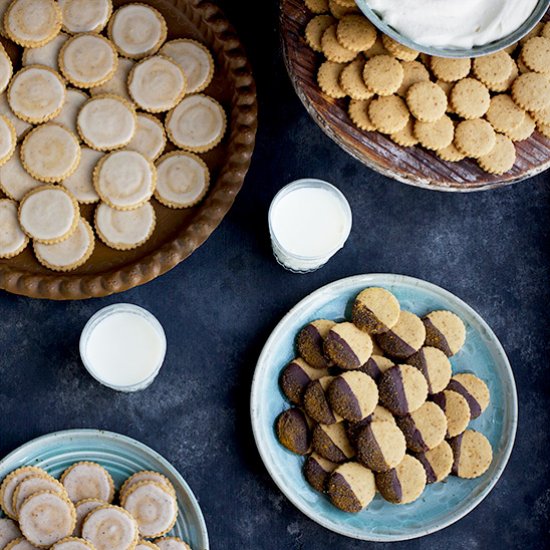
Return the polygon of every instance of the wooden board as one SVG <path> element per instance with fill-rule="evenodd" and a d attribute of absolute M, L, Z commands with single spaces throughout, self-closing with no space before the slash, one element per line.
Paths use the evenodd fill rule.
<path fill-rule="evenodd" d="M 386 176 L 414 186 L 445 191 L 463 192 L 490 189 L 518 182 L 539 174 L 550 167 L 550 140 L 536 132 L 527 141 L 516 143 L 517 159 L 512 171 L 500 176 L 489 175 L 478 167 L 475 161 L 469 160 L 453 163 L 442 161 L 436 154 L 418 147 L 406 148 L 399 146 L 381 133 L 361 131 L 354 126 L 347 113 L 348 99 L 335 100 L 323 94 L 316 82 L 316 74 L 323 57 L 310 49 L 304 38 L 305 26 L 312 16 L 302 0 L 281 0 L 280 19 L 284 58 L 293 86 L 308 112 L 325 133 L 347 152 L 370 168 Z M 550 20 L 550 12 L 544 18 Z"/>

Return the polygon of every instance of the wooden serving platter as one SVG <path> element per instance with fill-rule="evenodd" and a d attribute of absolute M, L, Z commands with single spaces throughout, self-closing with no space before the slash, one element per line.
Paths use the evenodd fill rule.
<path fill-rule="evenodd" d="M 347 113 L 348 99 L 336 100 L 324 95 L 316 82 L 316 74 L 322 58 L 310 49 L 304 38 L 305 26 L 312 16 L 302 0 L 280 0 L 280 22 L 284 59 L 292 83 L 300 99 L 313 119 L 327 135 L 348 153 L 370 168 L 384 175 L 407 184 L 435 190 L 461 192 L 484 190 L 504 186 L 530 178 L 550 168 L 550 140 L 536 132 L 528 140 L 516 143 L 517 159 L 513 169 L 504 175 L 498 176 L 484 173 L 472 159 L 454 163 L 442 161 L 436 154 L 418 147 L 408 148 L 401 147 L 384 135 L 374 132 L 364 132 L 354 126 Z M 550 12 L 545 15 L 545 20 L 550 20 Z"/>

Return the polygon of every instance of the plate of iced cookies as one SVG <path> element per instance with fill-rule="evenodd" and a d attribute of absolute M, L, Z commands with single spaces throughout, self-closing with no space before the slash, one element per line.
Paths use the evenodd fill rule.
<path fill-rule="evenodd" d="M 311 116 L 324 131 L 347 152 L 374 170 L 408 184 L 446 191 L 470 191 L 487 189 L 517 182 L 533 176 L 549 168 L 550 128 L 550 18 L 549 14 L 525 36 L 505 49 L 485 56 L 454 58 L 431 56 L 412 49 L 386 35 L 370 22 L 353 0 L 281 0 L 281 28 L 285 61 L 295 90 Z"/>
<path fill-rule="evenodd" d="M 69 430 L 43 436 L 22 446 L 0 461 L 0 547 L 4 550 L 35 550 L 41 548 L 60 550 L 206 550 L 209 546 L 206 528 L 200 508 L 191 490 L 176 469 L 155 451 L 132 439 L 117 434 L 95 430 Z"/>
<path fill-rule="evenodd" d="M 230 208 L 247 172 L 254 144 L 256 124 L 255 88 L 247 60 L 235 32 L 216 6 L 199 0 L 160 0 L 142 3 L 113 0 L 12 0 L 0 2 L 0 274 L 0 288 L 29 296 L 59 299 L 77 299 L 112 294 L 149 281 L 177 265 L 206 240 Z"/>
<path fill-rule="evenodd" d="M 254 377 L 251 399 L 251 414 L 255 439 L 264 464 L 278 487 L 302 512 L 321 525 L 340 534 L 369 541 L 398 541 L 424 536 L 452 524 L 474 509 L 490 492 L 505 469 L 514 441 L 517 423 L 517 397 L 512 370 L 501 344 L 484 320 L 474 310 L 451 293 L 424 281 L 400 275 L 375 274 L 354 276 L 325 286 L 298 303 L 275 328 L 261 353 Z"/>

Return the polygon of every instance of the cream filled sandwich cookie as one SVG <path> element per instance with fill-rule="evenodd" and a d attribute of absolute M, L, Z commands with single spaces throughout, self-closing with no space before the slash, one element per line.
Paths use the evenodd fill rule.
<path fill-rule="evenodd" d="M 13 68 L 11 60 L 4 48 L 2 44 L 0 44 L 0 93 L 4 92 L 8 85 L 13 73 Z"/>
<path fill-rule="evenodd" d="M 60 540 L 53 545 L 50 550 L 95 550 L 94 546 L 90 542 L 80 538 L 72 537 L 67 537 Z"/>
<path fill-rule="evenodd" d="M 63 187 L 70 191 L 79 203 L 88 204 L 94 203 L 99 201 L 99 197 L 93 185 L 93 172 L 95 167 L 98 163 L 105 153 L 86 147 L 82 147 L 81 154 L 81 159 L 76 171 L 62 182 Z"/>
<path fill-rule="evenodd" d="M 84 264 L 90 257 L 93 252 L 95 243 L 93 231 L 88 222 L 82 218 L 80 218 L 76 229 L 68 238 L 61 242 L 53 244 L 43 244 L 36 242 L 33 245 L 34 251 L 37 258 L 40 263 L 51 270 L 65 272 L 73 270 Z"/>
<path fill-rule="evenodd" d="M 4 165 L 12 156 L 16 148 L 17 138 L 15 129 L 13 125 L 6 116 L 0 115 L 0 166 Z"/>
<path fill-rule="evenodd" d="M 137 125 L 135 134 L 126 148 L 140 153 L 151 161 L 155 161 L 160 156 L 164 150 L 166 145 L 166 134 L 163 125 L 159 119 L 152 115 L 147 113 L 137 113 Z"/>
<path fill-rule="evenodd" d="M 78 502 L 84 499 L 97 498 L 109 503 L 113 500 L 114 494 L 114 483 L 112 478 L 107 470 L 97 463 L 84 461 L 76 463 L 64 471 L 61 477 L 61 482 L 67 491 L 69 497 L 72 502 Z"/>
<path fill-rule="evenodd" d="M 181 539 L 178 537 L 164 537 L 155 540 L 154 542 L 160 550 L 191 550 L 191 547 Z"/>
<path fill-rule="evenodd" d="M 23 167 L 20 158 L 20 148 L 17 146 L 14 154 L 4 164 L 0 166 L 0 189 L 10 198 L 16 201 L 20 201 L 27 193 L 33 189 L 42 185 L 42 183 L 30 175 Z"/>
<path fill-rule="evenodd" d="M 152 197 L 156 184 L 156 169 L 152 162 L 139 153 L 125 150 L 112 152 L 102 158 L 94 169 L 93 180 L 95 189 L 101 200 L 113 208 L 121 210 L 132 210 L 139 207 Z"/>
<path fill-rule="evenodd" d="M 0 258 L 11 258 L 16 256 L 24 250 L 28 243 L 28 238 L 21 228 L 18 219 L 18 213 L 17 204 L 13 201 L 9 199 L 0 199 Z"/>
<path fill-rule="evenodd" d="M 163 156 L 157 163 L 157 183 L 155 191 L 155 198 L 164 205 L 173 208 L 183 208 L 190 207 L 198 203 L 206 194 L 209 185 L 210 177 L 208 168 L 204 161 L 194 154 L 182 151 L 174 151 Z"/>
<path fill-rule="evenodd" d="M 58 58 L 62 45 L 68 40 L 69 35 L 61 31 L 55 38 L 43 46 L 37 48 L 33 47 L 25 48 L 22 54 L 22 66 L 35 65 L 43 65 L 51 68 L 56 71 L 58 71 Z"/>
<path fill-rule="evenodd" d="M 65 102 L 59 114 L 51 120 L 62 125 L 76 135 L 78 131 L 76 125 L 76 121 L 78 113 L 84 104 L 89 98 L 89 97 L 84 91 L 72 88 L 67 88 Z"/>
<path fill-rule="evenodd" d="M 7 97 L 7 92 L 3 92 L 5 93 L 0 94 L 0 115 L 4 116 L 11 122 L 14 127 L 16 131 L 17 138 L 20 139 L 32 126 L 32 125 L 16 116 L 11 109 L 8 102 Z"/>
<path fill-rule="evenodd" d="M 72 37 L 64 43 L 59 53 L 58 63 L 61 73 L 73 85 L 82 88 L 92 88 L 108 81 L 114 74 L 117 68 L 118 58 L 115 48 L 109 40 L 99 34 L 90 32 L 76 35 Z"/>
<path fill-rule="evenodd" d="M 167 37 L 167 25 L 162 15 L 154 8 L 148 5 L 137 3 L 125 5 L 118 9 L 109 21 L 108 34 L 120 54 L 126 57 L 138 59 L 151 55 L 157 52 Z"/>
<path fill-rule="evenodd" d="M 77 126 L 79 134 L 84 142 L 90 147 L 97 150 L 109 150 L 122 148 L 130 142 L 136 131 L 137 121 L 135 109 L 131 103 L 116 95 L 97 95 L 88 100 L 81 109 L 77 118 Z"/>
<path fill-rule="evenodd" d="M 5 12 L 3 23 L 6 36 L 19 45 L 27 47 L 39 47 L 51 41 L 60 32 L 62 19 L 61 11 L 57 3 L 53 0 L 13 0 Z"/>
<path fill-rule="evenodd" d="M 8 102 L 15 115 L 28 122 L 36 124 L 45 122 L 55 117 L 61 110 L 65 101 L 66 91 L 65 83 L 59 74 L 48 66 L 30 65 L 22 69 L 13 76 L 8 91 Z"/>
<path fill-rule="evenodd" d="M 112 208 L 105 203 L 101 203 L 97 208 L 95 214 L 95 228 L 100 239 L 109 247 L 119 250 L 130 250 L 138 247 L 145 243 L 153 233 L 156 223 L 156 217 L 155 212 L 150 202 L 147 202 L 136 209 L 128 211 L 117 210 Z"/>
<path fill-rule="evenodd" d="M 96 550 L 133 550 L 137 544 L 139 537 L 138 525 L 136 521 L 129 512 L 117 506 L 105 505 L 91 512 L 86 518 L 82 527 L 82 537 L 92 543 Z"/>
<path fill-rule="evenodd" d="M 136 63 L 134 60 L 129 59 L 122 57 L 118 57 L 118 64 L 115 72 L 111 78 L 103 84 L 90 89 L 91 95 L 108 94 L 117 95 L 129 101 L 133 101 L 128 91 L 128 78 L 131 70 Z"/>
<path fill-rule="evenodd" d="M 176 39 L 165 43 L 160 50 L 160 53 L 173 59 L 181 68 L 185 74 L 187 85 L 187 93 L 191 94 L 200 92 L 207 88 L 213 78 L 215 65 L 213 58 L 209 50 L 203 44 L 191 39 Z"/>
<path fill-rule="evenodd" d="M 73 34 L 89 32 L 101 32 L 106 26 L 112 13 L 112 0 L 57 0 L 62 12 L 62 23 L 65 30 Z"/>
<path fill-rule="evenodd" d="M 160 473 L 154 471 L 144 470 L 135 473 L 127 479 L 122 486 L 119 493 L 120 499 L 123 499 L 125 494 L 130 488 L 139 483 L 145 481 L 152 481 L 162 485 L 167 489 L 175 496 L 176 494 L 174 486 L 167 477 Z"/>
<path fill-rule="evenodd" d="M 64 127 L 58 124 L 50 122 L 35 128 L 27 134 L 21 146 L 21 161 L 26 171 L 36 179 L 48 183 L 57 183 L 62 181 L 73 173 L 78 166 L 81 153 L 79 141 L 76 136 Z"/>
<path fill-rule="evenodd" d="M 207 95 L 196 94 L 184 98 L 168 115 L 166 119 L 166 129 L 170 140 L 178 147 L 194 152 L 205 152 L 215 147 L 222 139 L 225 132 L 227 123 L 224 109 L 217 101 Z"/>
<path fill-rule="evenodd" d="M 65 240 L 75 231 L 80 217 L 78 204 L 72 195 L 63 188 L 51 185 L 45 185 L 32 190 L 24 197 L 19 206 L 19 221 L 24 232 L 30 237 L 41 243 L 51 244 Z"/>

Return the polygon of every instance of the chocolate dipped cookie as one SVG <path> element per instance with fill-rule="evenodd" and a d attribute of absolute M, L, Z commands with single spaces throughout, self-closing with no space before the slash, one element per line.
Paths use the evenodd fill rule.
<path fill-rule="evenodd" d="M 405 437 L 408 449 L 415 452 L 425 452 L 438 446 L 445 438 L 447 431 L 447 420 L 445 414 L 439 406 L 435 403 L 429 401 L 421 405 L 418 409 L 407 415 L 397 418 L 397 424 L 403 433 Z"/>
<path fill-rule="evenodd" d="M 367 507 L 375 496 L 376 488 L 374 475 L 372 471 L 356 462 L 349 462 L 340 466 L 331 474 L 327 484 L 327 491 L 332 503 L 337 507 L 345 512 L 356 513 Z"/>
<path fill-rule="evenodd" d="M 330 361 L 325 357 L 323 346 L 323 342 L 329 331 L 336 323 L 332 321 L 324 319 L 319 319 L 307 324 L 299 333 L 297 337 L 297 347 L 299 355 L 313 368 L 324 369 L 330 367 Z"/>
<path fill-rule="evenodd" d="M 426 473 L 427 483 L 430 484 L 441 481 L 447 478 L 451 471 L 453 463 L 453 452 L 448 442 L 444 440 L 437 446 L 425 452 L 419 453 L 415 453 L 414 455 L 423 465 Z"/>
<path fill-rule="evenodd" d="M 309 383 L 313 381 L 328 375 L 328 370 L 324 369 L 319 369 L 313 368 L 301 358 L 295 358 L 282 370 L 280 378 L 280 386 L 284 394 L 290 402 L 296 405 L 301 405 L 304 393 Z"/>
<path fill-rule="evenodd" d="M 342 419 L 339 415 L 334 412 L 329 403 L 327 393 L 329 387 L 334 379 L 334 377 L 326 376 L 314 381 L 307 386 L 303 396 L 303 403 L 305 411 L 313 420 L 322 424 L 333 424 L 341 421 Z"/>
<path fill-rule="evenodd" d="M 451 364 L 448 358 L 440 349 L 433 347 L 425 346 L 407 359 L 407 363 L 419 369 L 425 377 L 428 384 L 428 390 L 429 394 L 434 394 L 444 390 L 451 380 L 452 372 Z"/>
<path fill-rule="evenodd" d="M 351 370 L 358 369 L 366 363 L 372 354 L 372 341 L 369 335 L 358 328 L 352 323 L 348 322 L 343 322 L 335 325 L 330 329 L 324 341 L 324 349 L 329 358 L 339 367 L 345 370 Z"/>
<path fill-rule="evenodd" d="M 350 459 L 356 454 L 350 443 L 346 433 L 345 427 L 343 422 L 329 425 L 318 424 L 314 429 L 312 443 L 313 450 L 324 458 L 332 462 L 341 463 Z"/>
<path fill-rule="evenodd" d="M 415 501 L 422 493 L 426 484 L 426 474 L 423 465 L 419 460 L 410 455 L 405 455 L 401 463 L 389 471 L 377 473 L 375 477 L 378 490 L 386 500 L 395 504 L 406 504 Z"/>
<path fill-rule="evenodd" d="M 422 321 L 419 317 L 410 312 L 401 310 L 397 323 L 388 331 L 377 335 L 377 342 L 387 355 L 399 359 L 406 359 L 418 351 L 424 344 L 426 336 L 426 330 Z"/>
<path fill-rule="evenodd" d="M 378 388 L 380 401 L 384 406 L 394 414 L 398 416 L 402 416 L 411 413 L 420 407 L 426 400 L 428 392 L 428 386 L 425 378 L 419 370 L 409 365 L 406 364 L 402 365 L 398 365 L 389 369 L 381 376 Z"/>
<path fill-rule="evenodd" d="M 299 408 L 291 408 L 280 414 L 276 421 L 276 433 L 280 443 L 292 452 L 303 456 L 309 452 L 311 443 L 311 436 L 309 426 L 305 415 Z"/>
<path fill-rule="evenodd" d="M 439 310 L 428 313 L 422 320 L 426 329 L 426 346 L 436 347 L 442 351 L 449 357 L 455 354 L 461 349 L 464 344 L 466 336 L 466 332 L 464 324 L 458 316 L 450 311 Z"/>
<path fill-rule="evenodd" d="M 473 374 L 467 373 L 460 373 L 453 376 L 447 388 L 458 393 L 464 397 L 468 403 L 472 420 L 479 417 L 488 406 L 490 401 L 490 392 L 485 382 Z"/>
<path fill-rule="evenodd" d="M 338 465 L 326 459 L 314 452 L 306 458 L 303 468 L 304 477 L 313 488 L 320 492 L 324 492 L 326 487 L 327 481 L 331 473 L 335 470 Z"/>
<path fill-rule="evenodd" d="M 400 306 L 398 301 L 392 293 L 383 288 L 373 287 L 365 289 L 359 293 L 354 302 L 352 312 L 352 322 L 359 328 L 371 334 L 377 334 L 386 332 L 392 328 L 398 321 L 400 312 Z"/>
<path fill-rule="evenodd" d="M 378 402 L 378 390 L 376 385 L 372 378 L 363 372 L 357 371 L 349 371 L 333 379 L 328 388 L 328 400 L 333 411 L 346 420 L 358 422 L 372 414 Z"/>
<path fill-rule="evenodd" d="M 376 472 L 380 472 L 387 471 L 395 467 L 402 461 L 406 451 L 406 441 L 404 435 L 395 423 L 384 421 L 376 421 L 369 424 L 362 429 L 359 433 L 356 440 L 357 458 L 359 462 Z"/>

